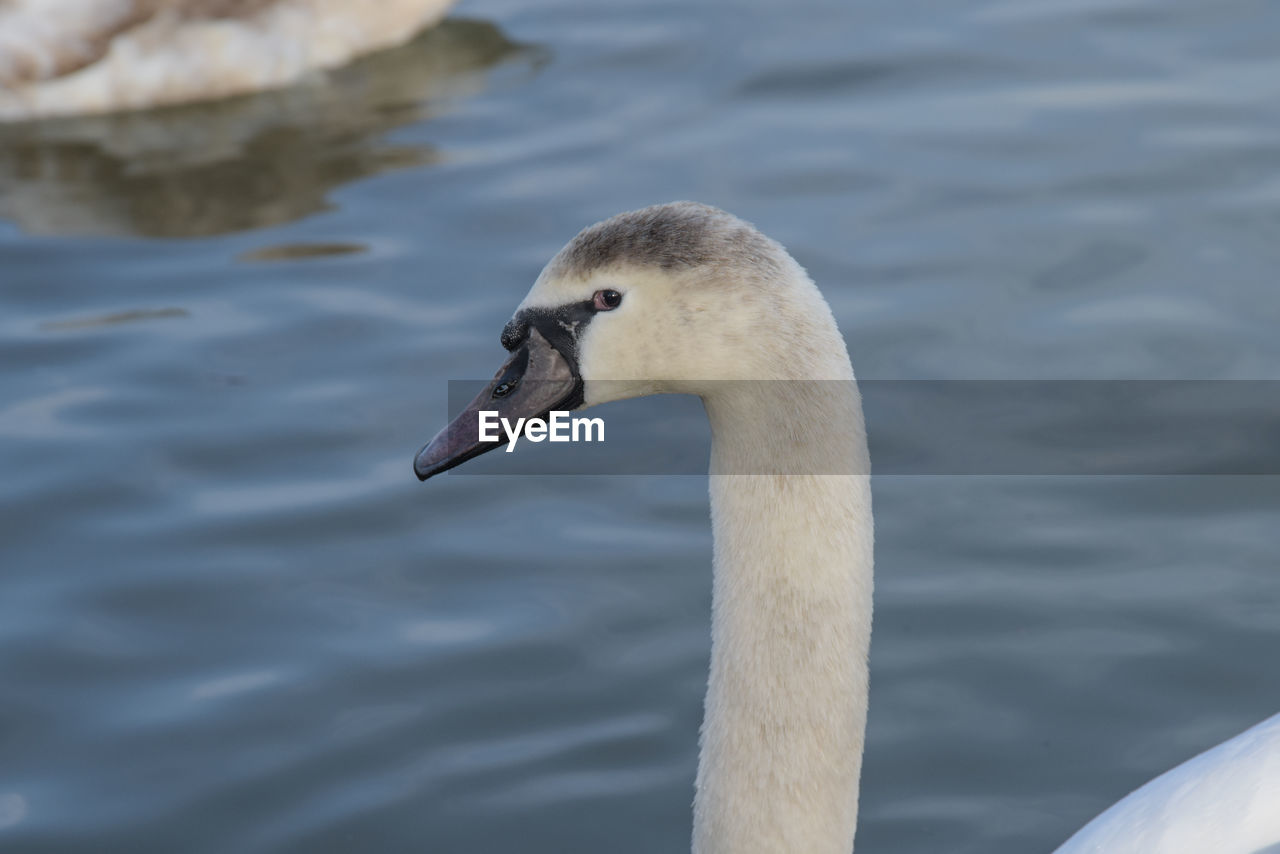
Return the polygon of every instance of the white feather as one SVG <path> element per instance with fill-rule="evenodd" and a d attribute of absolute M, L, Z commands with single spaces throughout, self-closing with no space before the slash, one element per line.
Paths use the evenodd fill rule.
<path fill-rule="evenodd" d="M 1098 816 L 1057 850 L 1056 854 L 1111 854 L 1115 852 L 1140 852 L 1150 854 L 1265 854 L 1263 850 L 1280 843 L 1280 715 L 1275 716 L 1191 759 L 1142 786 Z"/>

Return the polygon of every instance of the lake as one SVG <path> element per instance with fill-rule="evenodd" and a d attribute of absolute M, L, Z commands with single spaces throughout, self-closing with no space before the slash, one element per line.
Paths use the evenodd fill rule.
<path fill-rule="evenodd" d="M 697 734 L 708 661 L 711 545 L 705 477 L 695 474 L 501 474 L 504 455 L 490 455 L 488 473 L 416 482 L 411 458 L 447 418 L 450 380 L 488 377 L 503 358 L 497 335 L 546 260 L 581 227 L 619 211 L 687 197 L 732 210 L 787 246 L 829 297 L 860 377 L 870 381 L 1272 381 L 1280 379 L 1280 52 L 1280 6 L 1260 2 L 983 0 L 971 3 L 464 1 L 447 22 L 407 45 L 280 92 L 160 112 L 0 128 L 0 850 L 7 852 L 687 852 Z M 1280 709 L 1280 477 L 1233 473 L 911 470 L 892 424 L 948 424 L 918 405 L 871 424 L 871 443 L 899 462 L 873 479 L 877 518 L 877 608 L 858 852 L 1046 852 L 1139 783 Z"/>

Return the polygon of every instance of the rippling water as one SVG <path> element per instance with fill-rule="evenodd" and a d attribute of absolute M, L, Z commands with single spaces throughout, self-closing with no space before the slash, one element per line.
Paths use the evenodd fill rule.
<path fill-rule="evenodd" d="M 546 259 L 581 226 L 622 209 L 690 197 L 733 209 L 788 245 L 829 295 L 861 376 L 878 379 L 1280 379 L 1280 223 L 1280 7 L 1260 2 L 1164 2 L 794 3 L 476 0 L 416 43 L 282 93 L 153 114 L 0 129 L 0 850 L 7 852 L 685 851 L 708 646 L 710 532 L 702 477 L 447 477 L 420 487 L 409 461 L 446 415 L 447 381 L 493 370 L 499 329 Z M 877 477 L 878 607 L 859 852 L 1044 852 L 1137 783 L 1280 708 L 1276 666 L 1280 484 L 1275 477 L 910 477 Z"/>

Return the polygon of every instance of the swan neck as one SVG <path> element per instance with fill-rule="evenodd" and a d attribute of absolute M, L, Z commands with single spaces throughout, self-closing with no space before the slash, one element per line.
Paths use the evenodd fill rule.
<path fill-rule="evenodd" d="M 848 854 L 852 850 L 866 715 L 873 559 L 871 501 L 862 415 L 855 385 L 850 381 L 823 384 L 821 395 L 802 384 L 755 384 L 706 401 L 713 437 L 711 495 L 714 547 L 712 654 L 695 799 L 693 851 L 698 854 Z M 786 417 L 786 423 L 770 423 L 770 417 Z"/>

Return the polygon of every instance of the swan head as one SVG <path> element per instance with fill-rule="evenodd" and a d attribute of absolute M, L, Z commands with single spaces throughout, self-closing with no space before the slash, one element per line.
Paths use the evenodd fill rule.
<path fill-rule="evenodd" d="M 415 471 L 422 480 L 506 443 L 506 438 L 484 443 L 478 439 L 478 412 L 488 409 L 511 421 L 648 394 L 691 393 L 710 399 L 731 380 L 852 380 L 849 360 L 829 307 L 810 278 L 781 246 L 741 219 L 716 208 L 692 202 L 676 202 L 623 213 L 582 230 L 548 263 L 502 332 L 501 343 L 511 355 L 488 386 L 415 457 Z"/>

